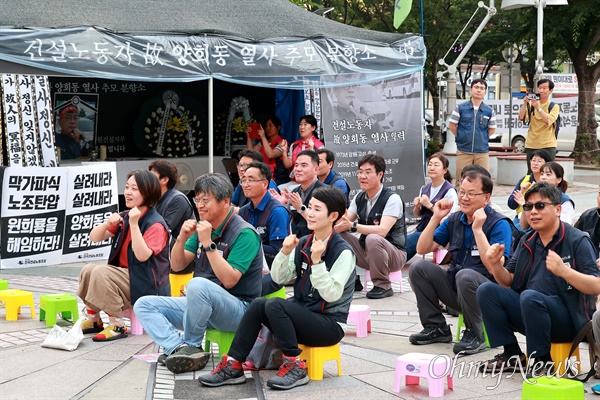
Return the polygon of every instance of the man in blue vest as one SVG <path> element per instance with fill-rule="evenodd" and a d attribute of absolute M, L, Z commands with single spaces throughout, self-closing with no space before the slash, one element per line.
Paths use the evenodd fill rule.
<path fill-rule="evenodd" d="M 402 269 L 406 262 L 406 229 L 404 213 L 404 204 L 399 195 L 382 184 L 386 166 L 385 160 L 378 154 L 367 154 L 359 160 L 358 180 L 362 191 L 354 197 L 345 215 L 336 223 L 335 228 L 352 247 L 357 258 L 357 265 L 362 268 L 369 269 L 374 288 L 367 293 L 367 298 L 378 299 L 393 296 L 389 274 Z M 361 237 L 356 237 L 353 233 L 359 233 Z"/>
<path fill-rule="evenodd" d="M 251 201 L 239 210 L 238 215 L 255 227 L 261 239 L 264 254 L 269 270 L 275 257 L 281 249 L 285 238 L 290 234 L 290 217 L 286 208 L 268 193 L 269 183 L 271 179 L 271 169 L 267 164 L 260 162 L 254 162 L 249 165 L 240 181 L 245 195 Z M 274 283 L 269 274 L 263 275 L 262 296 L 278 291 L 282 286 Z"/>
<path fill-rule="evenodd" d="M 211 354 L 203 351 L 202 343 L 206 330 L 213 329 L 228 332 L 235 331 L 249 303 L 261 294 L 261 281 L 264 258 L 259 235 L 255 229 L 234 212 L 231 206 L 232 185 L 229 179 L 222 174 L 210 173 L 198 178 L 195 183 L 195 203 L 199 213 L 200 221 L 188 220 L 184 222 L 177 240 L 171 251 L 171 268 L 176 272 L 195 260 L 194 277 L 187 286 L 187 297 L 144 296 L 135 303 L 134 311 L 149 336 L 164 349 L 164 354 L 160 356 L 158 361 L 165 364 L 170 371 L 177 373 L 199 370 L 205 366 Z"/>
<path fill-rule="evenodd" d="M 420 320 L 424 329 L 419 333 L 411 335 L 409 339 L 412 344 L 423 345 L 438 342 L 447 343 L 452 341 L 452 335 L 440 308 L 440 300 L 449 308 L 462 312 L 466 328 L 459 343 L 454 344 L 454 353 L 474 354 L 485 349 L 486 345 L 483 334 L 481 312 L 476 301 L 476 290 L 482 283 L 494 280 L 486 260 L 482 256 L 492 244 L 498 243 L 504 245 L 505 256 L 508 258 L 512 240 L 511 220 L 494 210 L 489 206 L 493 183 L 486 170 L 479 166 L 474 167 L 465 173 L 458 192 L 460 211 L 455 212 L 442 222 L 443 218 L 449 214 L 453 206 L 452 201 L 445 199 L 437 201 L 433 209 L 433 215 L 418 240 L 417 249 L 418 254 L 426 254 L 435 250 L 440 246 L 446 247 L 451 255 L 450 269 L 446 271 L 438 265 L 426 260 L 418 260 L 411 265 L 409 272 L 410 281 L 416 297 Z"/>
<path fill-rule="evenodd" d="M 600 271 L 596 264 L 596 252 L 588 235 L 560 220 L 561 208 L 561 192 L 557 187 L 546 182 L 537 182 L 526 192 L 523 211 L 533 231 L 524 235 L 511 258 L 505 263 L 503 246 L 497 244 L 490 247 L 486 254 L 491 272 L 499 285 L 482 284 L 477 291 L 477 300 L 481 308 L 491 347 L 504 346 L 504 353 L 481 365 L 483 371 L 512 372 L 528 363 L 514 335 L 515 331 L 525 335 L 531 375 L 536 378 L 560 369 L 555 367 L 561 360 L 552 360 L 550 352 L 551 343 L 572 342 L 577 334 L 590 319 L 595 308 L 596 296 L 600 294 Z"/>
<path fill-rule="evenodd" d="M 346 180 L 338 173 L 333 170 L 335 159 L 334 153 L 330 150 L 325 148 L 321 148 L 316 151 L 319 157 L 319 167 L 317 175 L 320 181 L 328 185 L 340 188 L 347 198 L 347 205 L 349 205 L 349 199 L 350 189 Z"/>
<path fill-rule="evenodd" d="M 245 171 L 252 162 L 264 162 L 264 159 L 262 155 L 259 151 L 252 149 L 243 149 L 238 155 L 240 161 L 236 164 L 240 181 L 243 177 Z M 235 207 L 235 211 L 238 212 L 239 208 L 249 203 L 251 201 L 245 195 L 240 183 L 235 188 L 231 201 Z M 271 179 L 269 182 L 269 187 L 279 192 L 279 190 L 276 183 Z"/>
<path fill-rule="evenodd" d="M 483 102 L 487 89 L 487 82 L 483 79 L 473 79 L 470 90 L 471 99 L 456 106 L 449 119 L 449 129 L 456 137 L 457 154 L 456 167 L 456 178 L 460 177 L 463 168 L 468 165 L 475 164 L 480 165 L 489 171 L 489 137 L 496 132 L 496 116 L 494 110 L 488 105 Z"/>

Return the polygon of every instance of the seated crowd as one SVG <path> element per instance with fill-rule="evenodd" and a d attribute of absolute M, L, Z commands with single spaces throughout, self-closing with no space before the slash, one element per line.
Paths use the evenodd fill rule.
<path fill-rule="evenodd" d="M 444 248 L 449 254 L 449 269 L 422 258 L 413 262 L 408 271 L 410 284 L 415 294 L 422 330 L 408 338 L 414 346 L 453 341 L 441 304 L 463 315 L 465 330 L 453 349 L 456 354 L 474 354 L 485 350 L 484 324 L 491 347 L 503 346 L 503 353 L 481 366 L 484 371 L 515 371 L 527 357 L 535 359 L 541 372 L 553 369 L 550 342 L 571 342 L 582 326 L 592 318 L 595 297 L 600 293 L 600 191 L 597 209 L 586 210 L 575 224 L 574 202 L 565 193 L 568 187 L 562 166 L 542 150 L 532 153 L 530 173 L 519 180 L 507 204 L 518 213 L 514 222 L 491 204 L 493 184 L 489 171 L 478 165 L 465 166 L 454 188 L 447 158 L 441 152 L 431 156 L 426 167 L 432 182 L 422 187 L 414 202 L 413 214 L 422 220 L 408 236 L 403 198 L 383 184 L 387 164 L 380 155 L 368 154 L 358 160 L 359 193 L 350 197 L 350 186 L 333 170 L 335 155 L 315 139 L 311 116 L 302 117 L 303 140 L 293 143 L 287 155 L 287 143 L 279 137 L 280 120 L 271 116 L 256 145 L 248 138 L 248 149 L 241 151 L 238 166 L 239 184 L 235 189 L 229 178 L 214 172 L 197 177 L 194 187 L 195 211 L 186 196 L 174 189 L 178 168 L 166 161 L 153 162 L 149 169 L 130 172 L 124 193 L 128 211 L 113 214 L 89 234 L 93 242 L 112 240 L 108 265 L 87 264 L 81 271 L 78 293 L 86 305 L 87 317 L 82 325 L 83 333 L 95 333 L 94 341 L 107 341 L 127 337 L 122 313 L 131 307 L 148 334 L 165 351 L 157 360 L 174 373 L 201 370 L 211 357 L 202 340 L 209 329 L 235 333 L 231 348 L 212 372 L 198 379 L 205 386 L 245 383 L 243 366 L 263 325 L 275 335 L 284 357 L 279 373 L 266 383 L 270 388 L 289 389 L 309 382 L 299 344 L 330 347 L 343 339 L 354 290 L 362 289 L 355 267 L 369 270 L 373 286 L 365 295 L 370 300 L 394 296 L 389 274 L 402 270 L 411 258 Z M 183 297 L 169 297 L 169 273 L 194 272 Z M 285 284 L 294 284 L 290 299 L 262 297 L 279 291 Z M 527 337 L 527 354 L 518 345 L 513 332 L 519 332 Z M 593 318 L 596 337 L 600 338 L 600 313 Z M 98 313 L 108 313 L 110 324 L 105 327 Z M 292 182 L 287 182 L 287 167 L 292 167 Z"/>

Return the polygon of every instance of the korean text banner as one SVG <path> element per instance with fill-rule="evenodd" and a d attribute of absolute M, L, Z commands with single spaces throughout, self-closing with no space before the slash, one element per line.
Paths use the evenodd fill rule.
<path fill-rule="evenodd" d="M 0 38 L 0 59 L 20 64 L 72 75 L 124 80 L 189 81 L 207 79 L 211 77 L 246 85 L 300 89 L 306 86 L 327 87 L 329 82 L 320 78 L 349 73 L 362 73 L 364 82 L 380 81 L 404 75 L 421 70 L 424 64 L 426 53 L 423 39 L 418 36 L 410 36 L 399 40 L 390 45 L 383 43 L 336 38 L 317 37 L 311 38 L 282 38 L 259 42 L 255 42 L 215 35 L 193 36 L 172 36 L 118 34 L 90 27 L 81 26 L 61 29 L 3 29 Z"/>

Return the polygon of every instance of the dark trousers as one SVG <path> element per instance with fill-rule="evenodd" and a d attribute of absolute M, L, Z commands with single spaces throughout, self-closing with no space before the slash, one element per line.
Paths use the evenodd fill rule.
<path fill-rule="evenodd" d="M 528 355 L 534 358 L 550 354 L 551 342 L 571 342 L 577 333 L 574 328 L 566 306 L 558 296 L 549 296 L 534 290 L 525 290 L 520 294 L 509 288 L 505 288 L 491 282 L 482 284 L 477 291 L 477 301 L 481 310 L 488 337 L 492 348 L 518 342 L 513 332 L 518 332 L 526 336 L 527 348 Z"/>
<path fill-rule="evenodd" d="M 238 327 L 228 355 L 241 362 L 245 361 L 252 348 L 263 325 L 267 327 L 274 335 L 284 355 L 290 357 L 298 356 L 302 352 L 297 343 L 315 347 L 330 346 L 340 342 L 344 335 L 344 331 L 334 319 L 327 315 L 313 312 L 291 301 L 278 298 L 265 299 L 261 298 L 255 298 L 247 309 Z"/>

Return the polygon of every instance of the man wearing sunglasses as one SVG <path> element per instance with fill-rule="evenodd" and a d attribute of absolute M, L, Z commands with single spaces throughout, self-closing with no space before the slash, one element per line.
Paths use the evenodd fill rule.
<path fill-rule="evenodd" d="M 219 173 L 207 173 L 196 179 L 194 200 L 199 214 L 199 221 L 186 220 L 171 251 L 171 268 L 175 271 L 181 270 L 191 262 L 195 262 L 194 278 L 187 284 L 187 297 L 144 296 L 136 302 L 134 309 L 136 315 L 148 334 L 156 343 L 164 348 L 164 353 L 157 361 L 164 364 L 173 374 L 203 369 L 211 355 L 202 349 L 202 341 L 207 329 L 217 329 L 224 332 L 235 332 L 250 302 L 261 294 L 261 283 L 264 258 L 259 235 L 255 229 L 232 210 L 231 201 L 233 186 L 228 178 Z"/>
<path fill-rule="evenodd" d="M 497 244 L 492 246 L 485 252 L 491 271 L 498 284 L 483 283 L 477 291 L 477 301 L 481 309 L 491 347 L 504 346 L 504 353 L 482 365 L 486 372 L 513 372 L 525 364 L 525 355 L 521 350 L 514 333 L 516 331 L 526 336 L 527 348 L 531 376 L 540 377 L 551 371 L 559 370 L 557 363 L 565 360 L 552 360 L 550 352 L 552 342 L 572 342 L 574 337 L 590 319 L 595 308 L 595 298 L 600 292 L 600 271 L 596 265 L 596 255 L 590 237 L 560 219 L 561 207 L 561 193 L 558 188 L 546 182 L 537 182 L 525 194 L 524 214 L 533 230 L 524 235 L 514 253 L 505 265 L 504 246 Z"/>
<path fill-rule="evenodd" d="M 486 343 L 484 339 L 481 314 L 475 298 L 477 289 L 482 283 L 494 281 L 484 254 L 492 244 L 503 244 L 504 256 L 508 257 L 512 241 L 511 220 L 491 208 L 490 199 L 493 188 L 493 183 L 488 173 L 483 167 L 474 165 L 464 175 L 458 193 L 460 211 L 455 212 L 442 222 L 443 218 L 450 213 L 453 202 L 444 198 L 435 204 L 433 216 L 418 240 L 417 249 L 418 254 L 426 254 L 435 250 L 440 246 L 446 247 L 451 255 L 450 267 L 448 272 L 428 260 L 419 260 L 412 264 L 409 271 L 410 282 L 416 296 L 420 319 L 424 329 L 419 333 L 410 336 L 409 341 L 417 346 L 438 342 L 447 343 L 452 341 L 452 335 L 439 303 L 441 300 L 447 307 L 462 312 L 466 328 L 460 341 L 454 345 L 453 350 L 456 354 L 474 354 L 485 349 Z"/>

